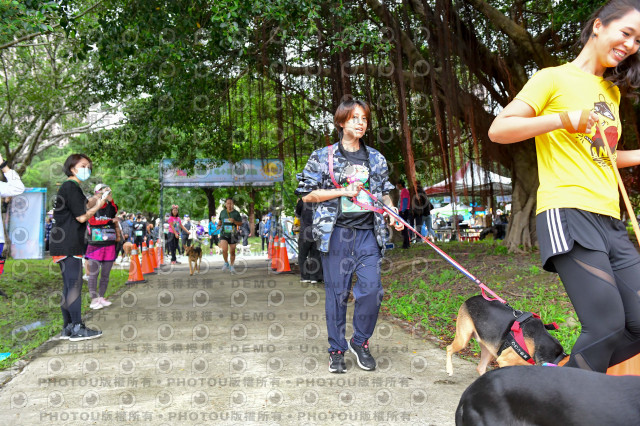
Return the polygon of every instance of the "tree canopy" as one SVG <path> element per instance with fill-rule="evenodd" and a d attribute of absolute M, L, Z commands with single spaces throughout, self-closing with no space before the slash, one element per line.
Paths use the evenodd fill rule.
<path fill-rule="evenodd" d="M 226 162 L 249 157 L 286 159 L 288 188 L 295 184 L 294 177 L 311 151 L 336 140 L 331 117 L 340 101 L 349 96 L 365 99 L 372 107 L 374 122 L 364 138 L 390 161 L 392 179 L 406 178 L 412 193 L 418 180 L 428 185 L 448 177 L 470 158 L 489 170 L 510 174 L 513 179 L 513 214 L 506 243 L 511 250 L 535 244 L 534 220 L 537 173 L 534 143 L 522 143 L 504 147 L 490 142 L 486 132 L 496 114 L 514 97 L 534 71 L 572 59 L 579 50 L 578 39 L 582 24 L 602 2 L 567 0 L 520 1 L 484 0 L 342 0 L 258 0 L 246 3 L 236 0 L 103 0 L 74 24 L 67 35 L 77 41 L 76 51 L 95 56 L 99 70 L 86 77 L 92 96 L 104 103 L 123 102 L 124 125 L 91 134 L 83 149 L 110 166 L 121 164 L 149 165 L 163 158 L 173 158 L 189 168 L 197 157 Z M 626 100 L 621 107 L 625 125 L 622 146 L 629 148 L 637 146 L 636 111 Z M 76 14 L 93 6 L 89 3 L 75 6 Z M 465 193 L 452 195 L 475 196 L 472 189 Z"/>

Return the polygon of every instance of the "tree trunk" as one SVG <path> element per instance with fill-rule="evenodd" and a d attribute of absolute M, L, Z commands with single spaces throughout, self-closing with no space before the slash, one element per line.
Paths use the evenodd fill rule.
<path fill-rule="evenodd" d="M 250 230 L 250 236 L 256 236 L 255 221 L 255 189 L 252 188 L 250 191 L 250 200 L 248 206 L 248 218 Z"/>
<path fill-rule="evenodd" d="M 528 250 L 537 245 L 535 217 L 537 189 L 539 185 L 535 145 L 529 141 L 513 146 L 512 182 L 513 186 L 512 201 L 512 213 L 509 221 L 505 243 L 510 252 L 516 252 Z"/>
<path fill-rule="evenodd" d="M 284 149 L 284 115 L 282 99 L 283 93 L 280 78 L 276 78 L 276 97 L 277 123 L 278 127 L 277 132 L 278 158 L 284 163 L 285 156 Z"/>
<path fill-rule="evenodd" d="M 398 112 L 402 131 L 402 138 L 401 145 L 404 158 L 405 171 L 407 178 L 408 188 L 410 192 L 410 199 L 413 200 L 416 194 L 416 177 L 415 164 L 411 139 L 411 132 L 407 117 L 408 115 L 406 97 L 406 90 L 403 75 L 402 47 L 399 41 L 399 37 L 395 37 L 396 43 L 393 53 L 395 56 L 395 69 L 394 73 L 397 91 L 399 108 Z M 396 25 L 395 30 L 399 35 L 400 27 Z M 388 23 L 392 23 L 391 18 Z M 392 21 L 397 24 L 396 20 Z"/>
<path fill-rule="evenodd" d="M 213 215 L 214 219 L 216 216 L 216 205 L 214 193 L 213 194 L 214 190 L 213 188 L 202 188 L 205 194 L 207 199 L 208 211 L 208 216 L 209 220 Z"/>

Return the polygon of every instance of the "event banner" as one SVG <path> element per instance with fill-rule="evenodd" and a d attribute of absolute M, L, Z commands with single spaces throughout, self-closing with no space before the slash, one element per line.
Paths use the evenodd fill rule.
<path fill-rule="evenodd" d="M 15 259 L 44 259 L 44 231 L 45 209 L 47 190 L 46 188 L 26 188 L 24 193 L 14 197 L 12 197 L 9 209 L 9 234 L 11 241 L 11 256 Z"/>
<path fill-rule="evenodd" d="M 162 184 L 167 187 L 207 187 L 240 186 L 270 186 L 283 181 L 284 170 L 283 163 L 276 159 L 246 159 L 233 163 L 228 162 L 220 163 L 215 163 L 209 160 L 197 160 L 193 171 L 189 173 L 185 171 L 172 166 L 172 160 L 166 159 L 160 163 L 160 175 Z"/>

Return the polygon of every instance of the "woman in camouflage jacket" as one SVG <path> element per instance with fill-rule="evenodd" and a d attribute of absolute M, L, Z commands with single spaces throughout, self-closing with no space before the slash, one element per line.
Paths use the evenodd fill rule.
<path fill-rule="evenodd" d="M 334 122 L 340 137 L 340 142 L 314 151 L 310 157 L 302 173 L 298 175 L 299 185 L 295 192 L 307 203 L 314 203 L 314 214 L 312 232 L 322 256 L 325 285 L 325 308 L 329 338 L 330 372 L 341 373 L 347 372 L 343 354 L 350 349 L 356 356 L 358 365 L 365 370 L 374 370 L 377 364 L 369 351 L 369 339 L 374 330 L 383 294 L 380 276 L 380 266 L 388 234 L 383 212 L 361 188 L 365 188 L 397 212 L 388 194 L 395 187 L 389 182 L 387 161 L 378 151 L 365 145 L 361 138 L 365 133 L 370 117 L 370 110 L 367 104 L 358 100 L 347 100 L 339 106 L 334 117 Z M 353 327 L 355 332 L 348 343 L 345 338 L 346 310 L 354 272 L 358 278 L 353 290 L 355 300 Z M 399 232 L 404 227 L 395 221 L 394 226 Z"/>

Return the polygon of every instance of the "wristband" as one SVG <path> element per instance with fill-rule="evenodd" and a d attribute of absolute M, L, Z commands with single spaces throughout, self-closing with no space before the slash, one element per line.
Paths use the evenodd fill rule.
<path fill-rule="evenodd" d="M 582 110 L 577 129 L 573 127 L 568 115 L 568 112 L 566 111 L 561 112 L 559 115 L 564 128 L 570 133 L 585 133 L 586 131 L 587 124 L 590 114 L 590 110 L 585 109 Z"/>
<path fill-rule="evenodd" d="M 0 170 L 7 166 L 8 166 L 8 162 L 6 160 L 1 163 L 0 164 Z"/>

